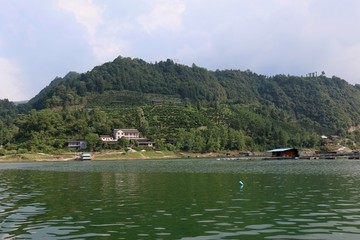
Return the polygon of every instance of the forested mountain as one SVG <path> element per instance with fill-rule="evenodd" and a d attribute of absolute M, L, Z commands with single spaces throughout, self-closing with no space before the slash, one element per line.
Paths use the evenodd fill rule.
<path fill-rule="evenodd" d="M 110 90 L 117 91 L 127 90 L 142 93 L 152 93 L 168 95 L 177 95 L 194 100 L 205 100 L 209 101 L 220 100 L 226 100 L 226 94 L 224 89 L 213 74 L 205 69 L 194 66 L 191 68 L 181 65 L 175 64 L 170 60 L 153 64 L 149 64 L 142 60 L 119 57 L 112 62 L 95 67 L 92 71 L 79 75 L 76 79 L 69 79 L 53 80 L 57 83 L 51 84 L 30 102 L 31 106 L 38 109 L 63 105 L 64 103 L 69 104 L 78 104 L 82 98 L 90 93 L 103 93 Z"/>
<path fill-rule="evenodd" d="M 298 120 L 302 121 L 315 129 L 325 129 L 331 132 L 335 130 L 345 129 L 360 123 L 360 90 L 337 77 L 328 78 L 324 76 L 307 78 L 302 77 L 279 75 L 268 77 L 247 71 L 231 70 L 218 71 L 213 72 L 196 66 L 194 63 L 192 67 L 176 64 L 170 60 L 153 64 L 147 63 L 143 60 L 118 57 L 114 61 L 96 67 L 92 70 L 83 74 L 69 74 L 63 79 L 56 79 L 36 97 L 30 101 L 31 107 L 38 109 L 67 105 L 73 105 L 83 102 L 83 97 L 88 97 L 94 93 L 99 94 L 110 91 L 122 91 L 126 90 L 141 93 L 149 93 L 178 96 L 182 99 L 187 98 L 195 102 L 210 102 L 252 104 L 272 105 L 289 113 Z"/>
<path fill-rule="evenodd" d="M 2 119 L 16 115 L 17 111 L 17 109 L 14 103 L 9 101 L 8 99 L 3 99 L 5 100 L 0 100 L 0 119 Z"/>
<path fill-rule="evenodd" d="M 337 77 L 327 78 L 324 74 L 318 77 L 303 77 L 280 75 L 269 77 L 248 71 L 232 70 L 222 70 L 210 71 L 193 64 L 191 67 L 175 63 L 171 60 L 154 63 L 148 63 L 140 59 L 118 57 L 112 62 L 106 63 L 82 74 L 71 72 L 63 78 L 57 78 L 26 104 L 28 110 L 33 109 L 30 113 L 22 115 L 12 122 L 15 130 L 7 138 L 3 137 L 0 144 L 15 144 L 19 147 L 30 150 L 62 148 L 68 138 L 88 139 L 95 148 L 107 148 L 98 141 L 97 134 L 109 134 L 113 128 L 138 128 L 144 135 L 157 142 L 156 146 L 191 151 L 216 151 L 230 149 L 247 150 L 289 146 L 298 147 L 320 147 L 320 135 L 338 135 L 348 140 L 359 141 L 358 131 L 348 132 L 349 127 L 360 125 L 360 87 L 352 85 Z M 0 107 L 0 113 L 16 113 L 20 109 L 9 107 L 5 101 Z"/>

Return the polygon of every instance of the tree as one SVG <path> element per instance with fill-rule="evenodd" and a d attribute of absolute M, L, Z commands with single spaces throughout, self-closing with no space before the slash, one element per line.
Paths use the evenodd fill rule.
<path fill-rule="evenodd" d="M 97 134 L 93 133 L 88 133 L 85 137 L 85 139 L 87 143 L 87 148 L 91 151 L 99 150 L 99 148 L 101 145 L 101 140 Z"/>
<path fill-rule="evenodd" d="M 118 146 L 123 149 L 127 148 L 128 146 L 129 148 L 130 140 L 128 138 L 122 137 L 119 139 L 118 140 Z"/>

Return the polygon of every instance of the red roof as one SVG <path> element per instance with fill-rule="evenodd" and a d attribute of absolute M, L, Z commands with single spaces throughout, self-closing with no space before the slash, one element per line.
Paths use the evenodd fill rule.
<path fill-rule="evenodd" d="M 112 138 L 114 136 L 110 135 L 101 135 L 99 136 L 104 138 L 107 137 L 111 137 Z"/>

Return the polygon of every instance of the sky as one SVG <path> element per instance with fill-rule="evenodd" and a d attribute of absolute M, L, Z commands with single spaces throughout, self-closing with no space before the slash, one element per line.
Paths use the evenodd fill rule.
<path fill-rule="evenodd" d="M 45 87 L 56 77 L 64 77 L 70 70 L 81 73 L 89 71 L 96 66 L 113 60 L 119 56 L 144 59 L 147 63 L 171 59 L 178 63 L 190 66 L 194 63 L 198 66 L 213 70 L 235 69 L 248 70 L 265 75 L 287 74 L 300 76 L 312 72 L 325 72 L 327 77 L 337 76 L 352 84 L 360 84 L 360 0 L 181 0 L 19 0 L 0 0 L 0 99 L 18 101 L 31 99 Z"/>

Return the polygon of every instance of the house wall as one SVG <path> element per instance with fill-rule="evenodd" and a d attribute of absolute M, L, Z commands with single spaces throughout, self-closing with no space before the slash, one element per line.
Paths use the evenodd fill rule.
<path fill-rule="evenodd" d="M 124 132 L 124 136 L 130 139 L 137 138 L 139 138 L 139 133 L 133 132 Z"/>
<path fill-rule="evenodd" d="M 68 141 L 68 148 L 82 149 L 86 149 L 87 147 L 87 142 L 85 141 Z"/>
<path fill-rule="evenodd" d="M 109 136 L 102 136 L 100 137 L 102 141 L 108 142 L 111 141 L 115 141 L 113 137 Z"/>

